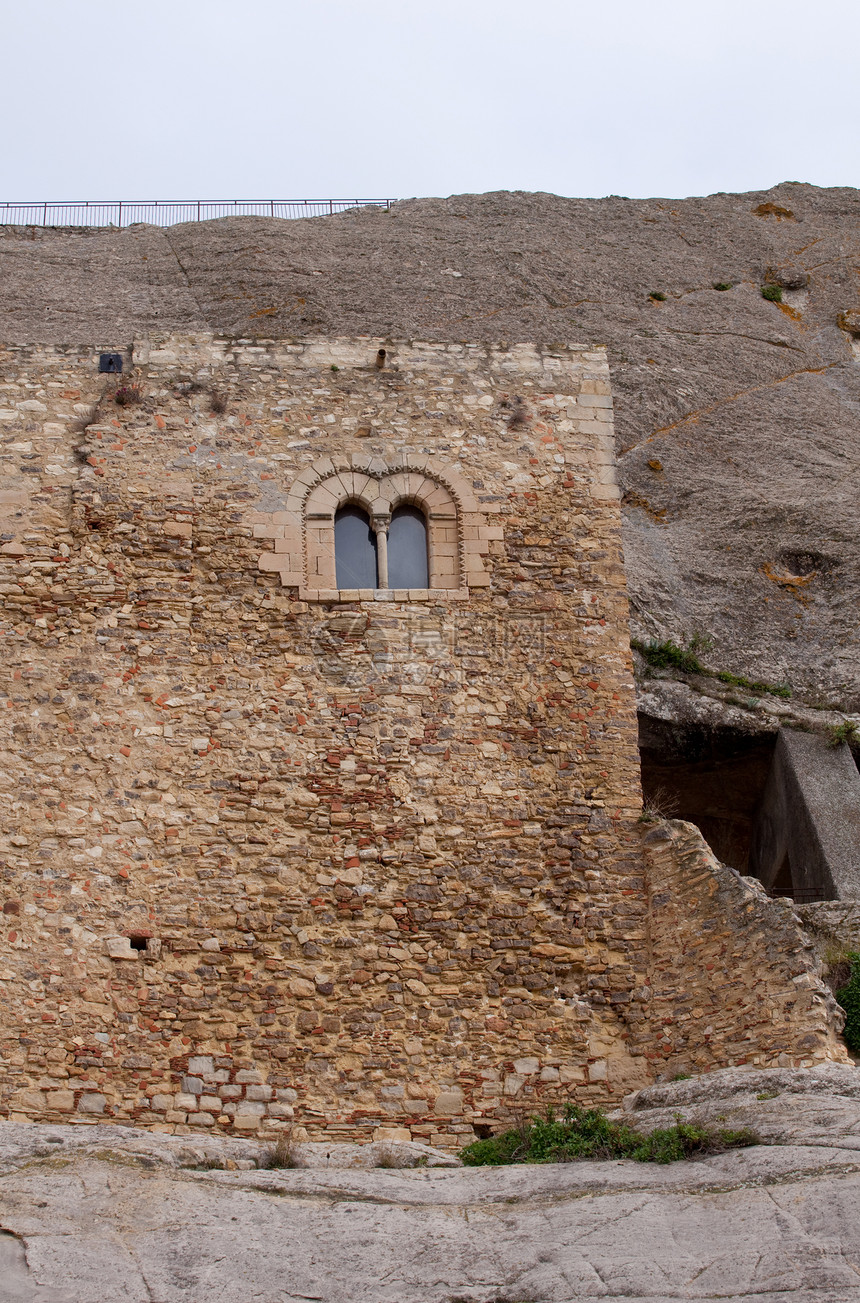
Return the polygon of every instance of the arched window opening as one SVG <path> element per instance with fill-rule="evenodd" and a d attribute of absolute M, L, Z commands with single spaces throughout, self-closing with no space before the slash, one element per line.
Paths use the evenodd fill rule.
<path fill-rule="evenodd" d="M 334 525 L 336 576 L 337 589 L 377 589 L 377 542 L 367 514 L 356 506 L 348 505 L 336 512 Z"/>
<path fill-rule="evenodd" d="M 388 538 L 388 584 L 391 589 L 425 589 L 429 587 L 428 531 L 425 515 L 418 509 L 410 505 L 397 508 L 392 514 Z"/>

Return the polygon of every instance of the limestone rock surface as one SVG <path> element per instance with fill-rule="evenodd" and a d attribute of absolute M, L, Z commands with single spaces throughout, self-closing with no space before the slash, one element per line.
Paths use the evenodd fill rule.
<path fill-rule="evenodd" d="M 583 341 L 609 345 L 626 516 L 625 551 L 636 633 L 681 639 L 700 632 L 714 641 L 706 659 L 712 668 L 792 688 L 795 703 L 860 709 L 860 651 L 855 613 L 860 595 L 855 509 L 860 487 L 860 297 L 855 273 L 860 249 L 860 192 L 786 183 L 767 191 L 680 200 L 567 199 L 545 194 L 503 193 L 409 200 L 384 211 L 365 209 L 303 221 L 233 218 L 160 230 L 142 225 L 121 232 L 0 228 L 0 339 L 124 346 L 134 337 L 162 330 L 210 329 L 235 335 L 376 334 L 437 340 Z M 775 719 L 745 710 L 748 727 L 774 729 Z M 779 285 L 782 303 L 762 298 L 765 285 Z"/>
<path fill-rule="evenodd" d="M 747 1299 L 759 1303 L 851 1303 L 860 1298 L 860 1080 L 852 1067 L 825 1064 L 810 1070 L 727 1069 L 701 1078 L 649 1087 L 627 1100 L 626 1115 L 644 1130 L 681 1116 L 756 1128 L 767 1143 L 694 1162 L 663 1166 L 618 1162 L 492 1169 L 251 1169 L 261 1147 L 253 1142 L 164 1136 L 116 1127 L 59 1127 L 4 1123 L 0 1129 L 0 1298 L 5 1303 L 287 1303 L 310 1299 L 325 1303 L 567 1303 L 586 1298 L 614 1301 Z M 236 1171 L 206 1168 L 212 1160 L 235 1164 Z"/>

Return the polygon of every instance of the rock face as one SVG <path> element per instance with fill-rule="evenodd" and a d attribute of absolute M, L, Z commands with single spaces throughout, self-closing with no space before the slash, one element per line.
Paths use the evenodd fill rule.
<path fill-rule="evenodd" d="M 1 337 L 13 342 L 98 342 L 118 348 L 144 332 L 205 328 L 233 335 L 379 334 L 435 340 L 589 341 L 609 346 L 626 511 L 626 560 L 636 631 L 647 637 L 705 635 L 714 641 L 706 659 L 714 668 L 792 688 L 796 700 L 855 711 L 860 703 L 860 669 L 855 612 L 860 591 L 855 522 L 858 481 L 856 424 L 860 390 L 860 299 L 856 282 L 859 192 L 786 183 L 766 192 L 682 200 L 572 200 L 539 194 L 506 193 L 406 201 L 386 213 L 369 209 L 297 222 L 242 217 L 160 230 L 90 231 L 7 228 L 0 232 Z M 781 303 L 762 297 L 766 285 L 781 288 Z M 662 707 L 670 716 L 688 708 L 675 699 Z M 762 723 L 747 711 L 740 722 L 752 728 Z"/>
<path fill-rule="evenodd" d="M 855 1211 L 860 1190 L 860 1093 L 854 1068 L 825 1065 L 808 1071 L 725 1070 L 701 1079 L 648 1088 L 630 1100 L 627 1115 L 643 1130 L 672 1121 L 677 1113 L 727 1126 L 754 1125 L 767 1143 L 694 1162 L 661 1167 L 624 1161 L 524 1168 L 433 1170 L 248 1170 L 260 1149 L 252 1142 L 207 1140 L 201 1144 L 114 1127 L 74 1128 L 3 1124 L 0 1134 L 3 1210 L 0 1255 L 3 1303 L 173 1303 L 317 1300 L 328 1303 L 489 1303 L 645 1300 L 751 1299 L 764 1303 L 849 1303 L 860 1289 L 860 1235 Z M 206 1170 L 219 1156 L 238 1170 Z"/>

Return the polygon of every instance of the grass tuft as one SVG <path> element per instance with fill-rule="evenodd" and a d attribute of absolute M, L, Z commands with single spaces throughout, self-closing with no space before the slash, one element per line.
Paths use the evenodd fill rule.
<path fill-rule="evenodd" d="M 648 664 L 655 668 L 675 668 L 688 673 L 705 673 L 705 669 L 694 650 L 681 647 L 671 639 L 660 642 L 653 640 L 645 643 L 638 639 L 631 639 L 631 645 L 643 658 Z"/>
<path fill-rule="evenodd" d="M 787 685 L 775 685 L 760 681 L 753 681 L 743 676 L 735 675 L 727 671 L 720 671 L 716 676 L 720 682 L 741 687 L 758 695 L 766 693 L 785 699 L 791 698 L 792 694 L 791 688 Z"/>
<path fill-rule="evenodd" d="M 266 1150 L 258 1161 L 258 1167 L 265 1170 L 302 1168 L 303 1164 L 289 1132 L 283 1132 L 272 1147 Z"/>
<path fill-rule="evenodd" d="M 841 724 L 832 726 L 828 730 L 828 746 L 835 748 L 846 742 L 853 749 L 860 746 L 860 730 L 854 722 L 849 720 L 844 720 Z"/>
<path fill-rule="evenodd" d="M 766 301 L 777 303 L 782 303 L 782 289 L 780 285 L 768 284 L 761 287 L 761 295 Z"/>

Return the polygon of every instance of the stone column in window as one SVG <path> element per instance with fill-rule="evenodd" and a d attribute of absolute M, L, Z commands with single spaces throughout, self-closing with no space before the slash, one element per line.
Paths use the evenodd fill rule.
<path fill-rule="evenodd" d="M 388 572 L 388 532 L 391 516 L 374 515 L 372 525 L 376 535 L 377 545 L 377 585 L 379 589 L 387 589 L 389 585 Z"/>

